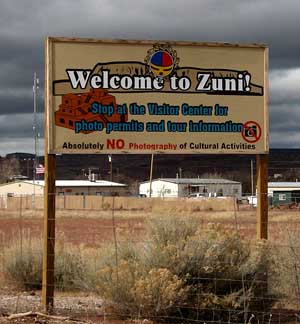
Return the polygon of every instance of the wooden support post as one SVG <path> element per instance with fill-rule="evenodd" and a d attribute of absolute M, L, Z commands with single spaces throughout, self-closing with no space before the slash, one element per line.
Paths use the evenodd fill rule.
<path fill-rule="evenodd" d="M 257 155 L 257 239 L 268 239 L 268 155 Z"/>
<path fill-rule="evenodd" d="M 49 154 L 45 153 L 45 178 L 44 201 L 44 232 L 43 259 L 43 271 L 42 294 L 42 303 L 45 308 L 50 313 L 54 304 L 54 271 L 55 249 L 55 202 L 56 192 L 55 188 L 56 168 L 56 156 L 53 154 Z"/>

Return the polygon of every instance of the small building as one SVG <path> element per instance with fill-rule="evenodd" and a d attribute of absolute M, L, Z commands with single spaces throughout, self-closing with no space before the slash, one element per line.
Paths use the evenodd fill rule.
<path fill-rule="evenodd" d="M 126 195 L 127 191 L 127 185 L 118 183 L 101 180 L 94 181 L 82 180 L 56 180 L 56 194 L 61 195 L 95 195 L 112 196 L 110 195 L 121 196 Z M 44 195 L 44 188 L 45 184 L 44 180 L 26 180 L 24 181 L 19 181 L 2 184 L 0 186 L 0 196 L 5 197 L 9 196 L 32 195 Z"/>
<path fill-rule="evenodd" d="M 33 181 L 23 180 L 18 180 L 20 181 L 16 181 L 0 184 L 0 196 L 3 197 L 11 197 L 23 195 L 32 195 L 34 194 L 39 195 L 43 195 L 44 191 L 44 185 L 41 184 L 36 181 L 35 180 L 35 185 L 33 185 Z"/>
<path fill-rule="evenodd" d="M 270 199 L 270 204 L 276 206 L 280 205 L 296 203 L 300 203 L 300 182 L 269 182 L 268 185 L 268 195 Z"/>
<path fill-rule="evenodd" d="M 224 179 L 212 179 L 190 178 L 160 178 L 152 181 L 151 188 L 151 197 L 193 197 L 191 196 L 199 197 L 204 196 L 202 197 L 233 196 L 241 200 L 242 194 L 242 185 L 240 182 Z M 139 189 L 139 194 L 142 195 L 150 196 L 150 181 L 145 181 L 140 184 Z"/>

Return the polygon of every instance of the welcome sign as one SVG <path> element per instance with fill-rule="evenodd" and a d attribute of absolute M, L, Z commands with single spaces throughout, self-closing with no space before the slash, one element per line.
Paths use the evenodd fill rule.
<path fill-rule="evenodd" d="M 255 154 L 268 153 L 268 113 L 267 100 L 268 90 L 267 77 L 268 51 L 264 45 L 242 45 L 184 42 L 117 41 L 85 39 L 47 38 L 46 47 L 46 72 L 47 76 L 46 97 L 46 127 L 48 131 L 48 153 L 189 153 L 196 154 L 200 153 Z"/>

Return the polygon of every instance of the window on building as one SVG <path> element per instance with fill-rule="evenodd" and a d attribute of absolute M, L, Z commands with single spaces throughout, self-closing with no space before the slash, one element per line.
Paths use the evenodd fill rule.
<path fill-rule="evenodd" d="M 286 194 L 279 194 L 278 198 L 279 197 L 278 199 L 281 201 L 285 201 L 286 199 Z"/>
<path fill-rule="evenodd" d="M 60 118 L 59 121 L 60 123 L 64 124 L 65 122 L 64 118 Z"/>
<path fill-rule="evenodd" d="M 69 120 L 69 126 L 73 126 L 73 121 L 71 120 Z"/>
<path fill-rule="evenodd" d="M 233 191 L 234 194 L 238 194 L 239 192 L 240 191 L 236 188 L 234 188 Z"/>

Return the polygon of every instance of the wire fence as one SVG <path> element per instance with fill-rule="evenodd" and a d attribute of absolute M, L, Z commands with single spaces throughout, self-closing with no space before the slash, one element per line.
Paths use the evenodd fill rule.
<path fill-rule="evenodd" d="M 277 194 L 269 202 L 269 242 L 256 241 L 256 210 L 254 201 L 245 197 L 239 199 L 235 197 L 171 198 L 112 197 L 83 195 L 75 196 L 56 196 L 55 290 L 54 311 L 56 316 L 79 319 L 83 322 L 90 322 L 139 321 L 178 323 L 285 323 L 298 322 L 300 318 L 300 224 L 297 195 L 285 200 Z M 37 312 L 42 310 L 43 210 L 44 196 L 21 195 L 12 197 L 0 197 L 0 313 L 9 315 L 32 311 Z"/>

